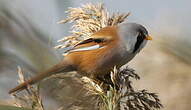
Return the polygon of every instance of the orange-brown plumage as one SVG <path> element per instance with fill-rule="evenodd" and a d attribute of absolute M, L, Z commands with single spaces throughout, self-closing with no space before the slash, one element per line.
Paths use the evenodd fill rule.
<path fill-rule="evenodd" d="M 91 36 L 93 38 L 95 38 L 106 37 L 107 41 L 99 44 L 103 46 L 106 45 L 107 45 L 107 47 L 99 49 L 94 50 L 90 50 L 81 52 L 73 52 L 67 55 L 66 57 L 68 57 L 72 63 L 72 64 L 76 64 L 77 70 L 81 73 L 89 76 L 91 73 L 91 75 L 105 73 L 106 70 L 109 70 L 106 68 L 110 68 L 112 65 L 113 63 L 111 62 L 117 59 L 114 59 L 109 61 L 105 61 L 105 63 L 102 62 L 102 60 L 108 60 L 103 58 L 110 57 L 115 57 L 112 55 L 116 52 L 113 51 L 118 48 L 119 42 L 118 43 L 119 38 L 117 32 L 115 31 L 117 27 L 107 27 L 96 33 Z M 81 45 L 77 46 L 76 48 L 84 47 L 88 46 L 95 45 L 95 42 L 91 42 Z"/>
<path fill-rule="evenodd" d="M 115 66 L 118 68 L 128 62 L 145 46 L 148 33 L 144 27 L 138 24 L 134 23 L 126 23 L 128 24 L 123 24 L 118 26 L 114 26 L 106 27 L 95 33 L 88 39 L 85 40 L 81 42 L 72 48 L 60 63 L 54 66 L 46 71 L 41 73 L 33 78 L 32 78 L 21 84 L 15 88 L 9 91 L 9 93 L 12 93 L 16 91 L 21 90 L 26 88 L 28 84 L 32 84 L 43 79 L 44 78 L 50 76 L 50 75 L 59 73 L 73 71 L 77 71 L 79 74 L 87 76 L 93 78 L 101 77 L 109 73 L 113 68 Z"/>

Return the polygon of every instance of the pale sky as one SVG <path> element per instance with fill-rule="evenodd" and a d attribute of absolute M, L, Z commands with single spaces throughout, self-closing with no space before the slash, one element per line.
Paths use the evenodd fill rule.
<path fill-rule="evenodd" d="M 190 33 L 191 26 L 189 25 L 191 21 L 191 10 L 190 3 L 191 5 L 191 0 L 14 0 L 16 2 L 11 2 L 14 7 L 17 7 L 21 9 L 26 15 L 30 16 L 33 20 L 39 24 L 41 28 L 48 32 L 49 37 L 53 37 L 53 39 L 58 39 L 63 36 L 68 34 L 69 25 L 59 25 L 55 23 L 65 17 L 67 16 L 63 13 L 67 8 L 68 7 L 78 7 L 82 4 L 92 2 L 96 3 L 100 1 L 104 2 L 109 11 L 114 12 L 131 12 L 131 16 L 129 18 L 129 22 L 136 22 L 144 25 L 151 30 L 152 33 L 168 34 L 172 36 L 187 36 L 189 40 L 190 39 L 191 31 Z M 60 7 L 64 7 L 62 8 L 60 10 Z"/>

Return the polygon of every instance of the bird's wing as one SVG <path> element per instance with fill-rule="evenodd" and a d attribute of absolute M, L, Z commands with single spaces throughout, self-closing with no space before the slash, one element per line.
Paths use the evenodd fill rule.
<path fill-rule="evenodd" d="M 73 47 L 68 51 L 66 52 L 68 53 L 72 52 L 87 51 L 99 49 L 106 47 L 107 45 L 108 44 L 115 40 L 116 39 L 118 35 L 116 29 L 116 27 L 106 27 L 102 29 L 95 33 L 91 35 L 91 37 L 79 43 Z"/>
<path fill-rule="evenodd" d="M 104 48 L 106 45 L 105 45 L 107 41 L 106 39 L 102 38 L 90 38 L 85 40 L 84 40 L 79 43 L 76 45 L 66 53 L 70 53 L 73 52 L 86 51 L 98 49 Z"/>

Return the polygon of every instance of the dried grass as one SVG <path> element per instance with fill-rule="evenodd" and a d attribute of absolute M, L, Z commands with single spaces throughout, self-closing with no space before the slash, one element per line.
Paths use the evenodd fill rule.
<path fill-rule="evenodd" d="M 134 90 L 132 83 L 130 79 L 132 78 L 137 80 L 141 78 L 135 73 L 136 72 L 132 69 L 127 67 L 126 68 L 121 70 L 117 70 L 115 67 L 112 73 L 111 71 L 111 79 L 114 86 L 109 85 L 109 90 L 104 90 L 102 85 L 99 85 L 94 81 L 86 77 L 82 79 L 85 82 L 84 85 L 88 92 L 89 93 L 94 95 L 98 95 L 99 99 L 98 101 L 99 101 L 100 110 L 149 110 L 160 109 L 162 106 L 158 97 L 155 93 L 150 93 L 146 90 Z"/>
<path fill-rule="evenodd" d="M 32 109 L 33 110 L 45 110 L 44 108 L 40 94 L 40 91 L 39 84 L 36 86 L 32 86 L 28 85 L 27 90 L 26 88 L 25 94 L 12 94 L 13 98 L 14 96 L 15 101 L 15 105 L 19 107 L 28 108 Z M 24 74 L 20 67 L 18 67 L 18 72 L 19 78 L 18 83 L 22 83 L 25 82 L 25 78 L 23 74 Z"/>

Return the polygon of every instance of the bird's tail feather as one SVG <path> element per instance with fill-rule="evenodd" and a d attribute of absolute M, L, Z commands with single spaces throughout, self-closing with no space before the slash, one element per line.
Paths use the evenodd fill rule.
<path fill-rule="evenodd" d="M 71 66 L 65 61 L 60 62 L 62 63 L 57 64 L 51 68 L 46 71 L 41 73 L 34 77 L 22 83 L 16 87 L 10 90 L 9 93 L 9 94 L 13 93 L 17 91 L 20 91 L 27 88 L 27 85 L 31 85 L 45 78 L 54 74 L 60 73 L 62 72 L 66 72 L 73 71 Z"/>

